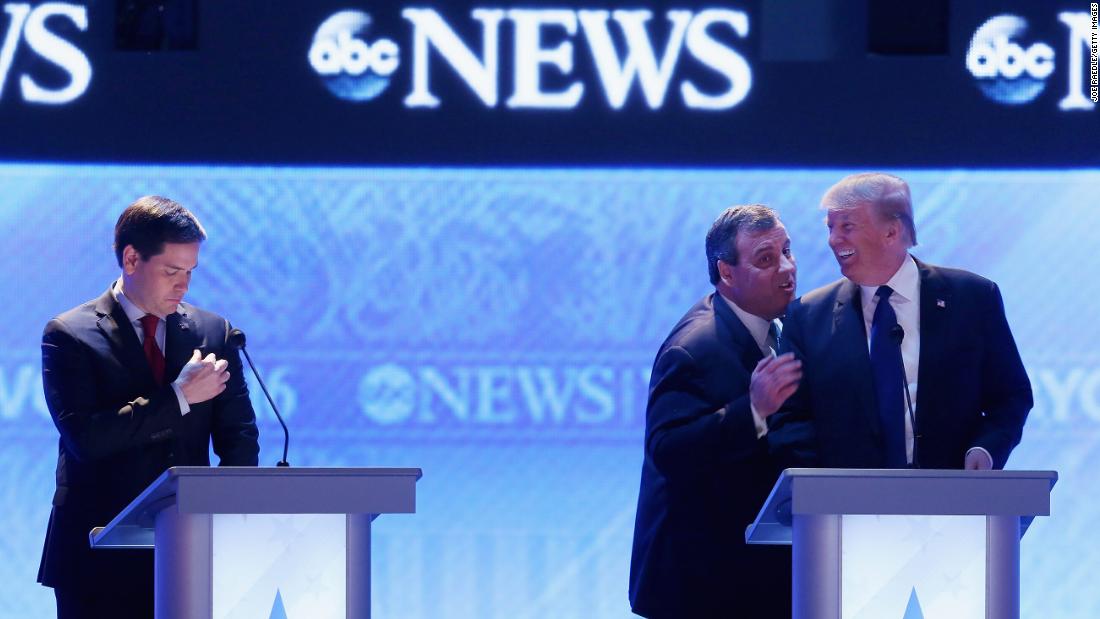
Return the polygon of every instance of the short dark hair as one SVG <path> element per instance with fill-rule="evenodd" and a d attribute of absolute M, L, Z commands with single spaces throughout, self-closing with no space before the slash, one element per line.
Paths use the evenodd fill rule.
<path fill-rule="evenodd" d="M 717 263 L 719 259 L 732 265 L 737 263 L 736 236 L 739 231 L 744 230 L 755 232 L 769 230 L 775 227 L 779 221 L 777 213 L 772 209 L 761 204 L 752 204 L 729 207 L 715 220 L 706 236 L 706 251 L 710 281 L 716 286 L 721 279 Z"/>
<path fill-rule="evenodd" d="M 187 243 L 200 242 L 206 239 L 206 232 L 196 217 L 182 205 L 170 199 L 158 196 L 147 196 L 137 199 L 124 210 L 117 221 L 115 227 L 114 248 L 118 265 L 122 267 L 123 250 L 129 245 L 133 246 L 144 261 L 163 252 L 165 243 Z"/>

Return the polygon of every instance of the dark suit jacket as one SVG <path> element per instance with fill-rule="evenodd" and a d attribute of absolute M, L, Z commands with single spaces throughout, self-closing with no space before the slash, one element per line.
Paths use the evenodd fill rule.
<path fill-rule="evenodd" d="M 790 553 L 788 547 L 748 546 L 744 543 L 745 528 L 755 517 L 779 472 L 769 459 L 766 440 L 757 438 L 750 411 L 749 388 L 751 374 L 762 355 L 754 339 L 729 306 L 715 293 L 699 301 L 678 323 L 659 350 L 652 373 L 646 421 L 645 452 L 635 529 L 629 592 L 632 607 L 635 613 L 651 617 L 744 617 L 749 618 L 790 617 Z"/>
<path fill-rule="evenodd" d="M 166 370 L 164 387 L 157 387 L 138 339 L 123 310 L 109 290 L 100 297 L 64 313 L 47 323 L 43 336 L 43 380 L 47 405 L 60 435 L 55 495 L 38 578 L 43 585 L 62 588 L 130 587 L 135 580 L 152 582 L 152 552 L 89 549 L 89 529 L 106 524 L 163 471 L 174 465 L 208 465 L 210 439 L 222 465 L 256 466 L 258 454 L 257 430 L 238 353 L 225 345 L 230 326 L 223 318 L 183 302 L 178 313 L 167 316 L 165 343 Z M 227 360 L 230 377 L 225 390 L 212 400 L 192 405 L 189 414 L 181 416 L 177 396 L 170 385 L 196 348 Z"/>
<path fill-rule="evenodd" d="M 970 447 L 982 447 L 992 455 L 994 468 L 1003 468 L 1012 449 L 1019 443 L 1026 416 L 1033 404 L 1031 387 L 1007 322 L 1000 293 L 995 283 L 966 271 L 933 266 L 917 261 L 920 277 L 920 351 L 916 402 L 916 456 L 922 468 L 960 469 Z M 803 361 L 803 380 L 797 393 L 786 403 L 782 412 L 770 418 L 769 441 L 785 465 L 849 468 L 882 468 L 885 460 L 880 444 L 876 400 L 858 286 L 845 278 L 803 296 L 789 305 L 781 349 L 792 351 Z"/>

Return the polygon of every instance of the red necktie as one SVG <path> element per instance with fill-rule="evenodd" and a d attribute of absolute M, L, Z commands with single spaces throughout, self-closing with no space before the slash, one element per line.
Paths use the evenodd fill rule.
<path fill-rule="evenodd" d="M 165 367 L 165 359 L 162 352 L 157 344 L 156 337 L 156 332 L 159 319 L 156 315 L 147 314 L 140 319 L 143 328 L 144 338 L 143 346 L 146 358 L 152 371 L 153 376 L 158 386 L 162 386 L 164 381 Z"/>

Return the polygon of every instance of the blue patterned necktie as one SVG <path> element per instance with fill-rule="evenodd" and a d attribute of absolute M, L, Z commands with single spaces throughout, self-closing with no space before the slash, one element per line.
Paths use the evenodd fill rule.
<path fill-rule="evenodd" d="M 904 398 L 902 387 L 905 378 L 899 343 L 892 334 L 898 324 L 896 314 L 889 302 L 893 290 L 884 284 L 875 292 L 879 299 L 873 316 L 870 340 L 870 355 L 881 430 L 881 437 L 886 468 L 907 468 L 904 423 Z"/>

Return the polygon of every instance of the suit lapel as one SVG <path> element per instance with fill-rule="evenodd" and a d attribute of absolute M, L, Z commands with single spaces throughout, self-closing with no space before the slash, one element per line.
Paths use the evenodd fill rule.
<path fill-rule="evenodd" d="M 880 423 L 877 412 L 873 381 L 873 374 L 868 351 L 866 329 L 863 314 L 860 287 L 849 280 L 844 280 L 838 292 L 834 309 L 834 340 L 838 345 L 833 353 L 838 357 L 845 360 L 840 367 L 849 367 L 853 373 L 859 407 L 876 436 L 880 434 Z"/>
<path fill-rule="evenodd" d="M 117 360 L 132 373 L 134 377 L 144 384 L 150 385 L 154 383 L 153 375 L 135 331 L 122 308 L 109 289 L 96 300 L 96 313 L 100 316 L 96 324 L 107 340 Z"/>
<path fill-rule="evenodd" d="M 181 304 L 177 312 L 169 315 L 166 319 L 165 353 L 166 365 L 166 381 L 171 382 L 177 378 L 182 368 L 190 358 L 195 348 L 202 348 L 202 343 L 197 340 L 196 331 L 194 321 L 187 308 Z"/>
<path fill-rule="evenodd" d="M 743 366 L 751 373 L 763 356 L 757 343 L 740 319 L 729 306 L 719 293 L 715 292 L 711 297 L 711 302 L 718 322 L 725 326 L 730 335 L 731 344 L 738 353 L 739 358 Z"/>
<path fill-rule="evenodd" d="M 920 315 L 919 322 L 920 344 L 918 375 L 918 400 L 916 404 L 916 417 L 919 426 L 922 416 L 920 404 L 931 400 L 928 394 L 935 393 L 935 372 L 937 367 L 943 367 L 947 360 L 945 357 L 948 341 L 950 310 L 952 306 L 950 290 L 945 280 L 936 268 L 917 260 L 920 277 Z"/>

